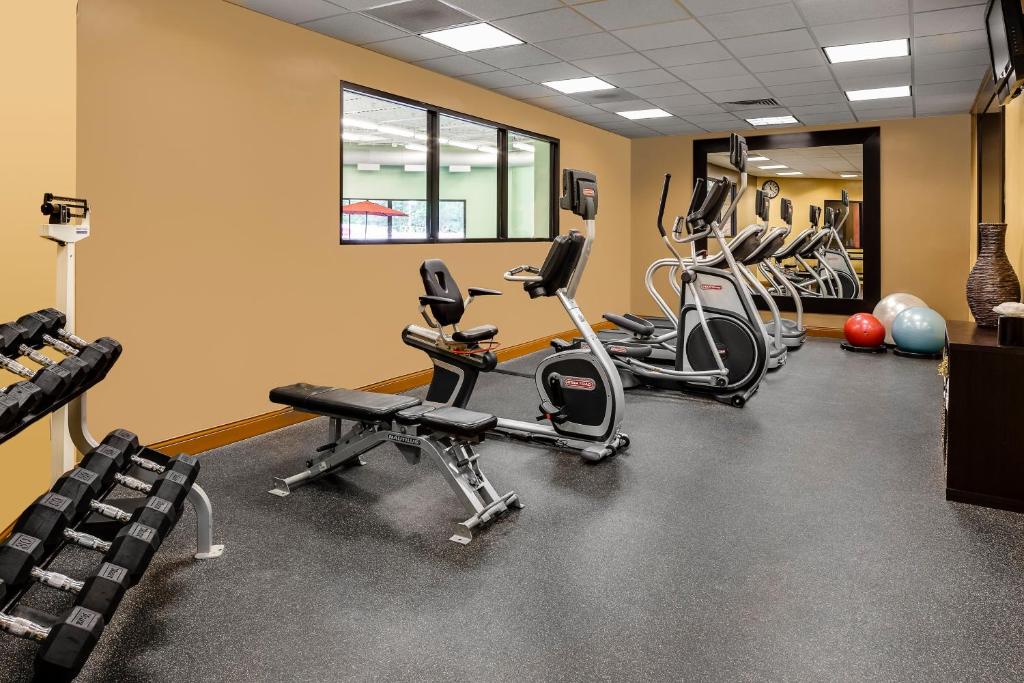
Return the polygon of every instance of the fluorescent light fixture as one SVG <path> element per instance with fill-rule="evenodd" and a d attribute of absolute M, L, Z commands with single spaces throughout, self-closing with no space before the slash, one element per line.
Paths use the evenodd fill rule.
<path fill-rule="evenodd" d="M 426 172 L 426 165 L 420 164 L 406 164 L 403 169 L 407 172 Z"/>
<path fill-rule="evenodd" d="M 907 97 L 911 95 L 911 89 L 909 85 L 900 86 L 870 89 L 845 91 L 849 101 L 862 101 L 880 99 L 903 97 Z"/>
<path fill-rule="evenodd" d="M 569 94 L 576 93 L 615 89 L 615 86 L 600 79 L 592 76 L 588 77 L 543 82 L 542 85 L 549 87 L 563 93 Z"/>
<path fill-rule="evenodd" d="M 422 152 L 427 152 L 428 150 L 427 146 L 421 144 L 415 143 L 409 143 L 404 145 L 405 149 L 413 151 Z"/>
<path fill-rule="evenodd" d="M 785 124 L 798 124 L 799 122 L 796 118 L 790 115 L 785 116 L 767 117 L 746 119 L 747 122 L 754 126 L 784 125 Z"/>
<path fill-rule="evenodd" d="M 535 151 L 533 145 L 521 142 L 512 142 L 512 147 L 521 151 L 533 154 Z"/>
<path fill-rule="evenodd" d="M 654 109 L 636 110 L 616 112 L 619 115 L 631 120 L 637 120 L 655 118 L 673 117 L 673 115 L 661 109 Z"/>
<path fill-rule="evenodd" d="M 378 125 L 372 122 L 366 121 L 361 119 L 349 117 L 342 117 L 342 126 L 359 128 L 369 130 L 378 130 Z"/>
<path fill-rule="evenodd" d="M 788 167 L 784 165 L 767 165 L 757 167 L 762 170 L 784 169 Z"/>
<path fill-rule="evenodd" d="M 497 148 L 485 145 L 478 146 L 479 151 L 489 155 L 496 155 L 500 152 Z"/>
<path fill-rule="evenodd" d="M 360 142 L 369 142 L 386 140 L 384 137 L 366 134 L 343 132 L 342 137 L 343 141 Z"/>
<path fill-rule="evenodd" d="M 472 167 L 468 165 L 449 165 L 448 169 L 450 173 L 468 173 L 472 171 Z"/>
<path fill-rule="evenodd" d="M 841 174 L 841 178 L 856 178 L 860 176 L 857 174 Z"/>
<path fill-rule="evenodd" d="M 420 34 L 425 38 L 445 45 L 461 52 L 468 52 L 521 44 L 522 41 L 486 23 L 479 23 Z"/>
<path fill-rule="evenodd" d="M 453 139 L 448 141 L 447 145 L 448 144 L 455 147 L 470 150 L 477 150 L 478 145 L 472 143 L 468 143 Z"/>
<path fill-rule="evenodd" d="M 910 54 L 909 39 L 901 39 L 824 47 L 824 51 L 830 63 L 834 64 L 848 62 L 906 56 Z"/>
<path fill-rule="evenodd" d="M 380 163 L 357 163 L 357 171 L 380 171 Z"/>
<path fill-rule="evenodd" d="M 798 171 L 788 171 L 786 172 L 781 172 L 777 173 L 777 175 L 782 176 L 790 176 L 803 175 L 803 173 Z"/>
<path fill-rule="evenodd" d="M 748 157 L 747 161 L 754 162 L 765 161 L 769 161 L 769 158 L 764 156 L 751 156 L 753 157 Z"/>
<path fill-rule="evenodd" d="M 413 131 L 398 127 L 387 125 L 381 125 L 376 128 L 381 132 L 401 137 L 410 138 L 414 138 L 415 134 Z"/>

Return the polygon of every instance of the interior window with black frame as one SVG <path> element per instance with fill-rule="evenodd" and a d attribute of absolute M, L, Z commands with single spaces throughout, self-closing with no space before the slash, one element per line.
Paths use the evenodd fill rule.
<path fill-rule="evenodd" d="M 342 83 L 340 244 L 400 242 L 550 240 L 557 234 L 557 189 L 558 140 L 358 86 Z"/>

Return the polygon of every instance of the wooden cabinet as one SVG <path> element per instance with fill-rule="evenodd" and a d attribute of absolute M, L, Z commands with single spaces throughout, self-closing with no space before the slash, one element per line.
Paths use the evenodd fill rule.
<path fill-rule="evenodd" d="M 995 329 L 979 328 L 973 323 L 953 321 L 947 324 L 948 377 L 946 381 L 944 442 L 946 462 L 947 500 L 1024 512 L 1024 347 L 1000 347 L 997 342 Z"/>

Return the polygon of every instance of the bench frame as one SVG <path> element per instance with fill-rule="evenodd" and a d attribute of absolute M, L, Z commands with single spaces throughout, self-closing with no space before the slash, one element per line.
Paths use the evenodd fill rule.
<path fill-rule="evenodd" d="M 348 418 L 329 414 L 329 443 L 317 449 L 317 455 L 307 461 L 307 469 L 286 478 L 275 478 L 269 493 L 282 497 L 287 496 L 297 487 L 352 466 L 365 465 L 362 455 L 386 443 L 395 445 L 410 464 L 418 464 L 424 454 L 434 464 L 471 517 L 454 525 L 450 541 L 467 545 L 472 539 L 474 529 L 484 526 L 511 508 L 520 509 L 524 506 L 514 490 L 500 496 L 480 468 L 474 445 L 483 440 L 483 435 L 474 437 L 458 436 L 415 424 L 405 425 L 398 423 L 393 414 L 381 419 Z M 356 423 L 347 431 L 343 431 L 343 419 L 352 419 Z M 295 407 L 297 411 L 321 415 Z"/>

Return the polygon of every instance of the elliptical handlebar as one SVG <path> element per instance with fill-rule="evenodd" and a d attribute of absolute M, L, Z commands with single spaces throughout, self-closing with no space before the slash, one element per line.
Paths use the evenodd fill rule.
<path fill-rule="evenodd" d="M 793 206 L 791 200 L 782 197 L 780 204 L 780 216 L 784 223 L 791 228 L 793 221 Z"/>
<path fill-rule="evenodd" d="M 667 234 L 663 224 L 663 219 L 666 207 L 667 200 L 671 179 L 671 174 L 667 172 L 664 176 L 663 187 L 661 195 L 657 220 L 657 226 L 660 233 L 663 238 L 667 237 Z"/>

